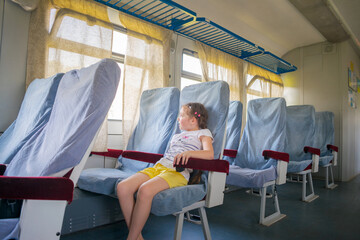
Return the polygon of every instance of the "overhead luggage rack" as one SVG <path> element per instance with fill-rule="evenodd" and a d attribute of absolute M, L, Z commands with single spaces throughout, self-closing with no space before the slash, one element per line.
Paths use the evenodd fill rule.
<path fill-rule="evenodd" d="M 176 27 L 174 23 L 174 30 L 179 33 L 204 43 L 210 46 L 218 49 L 235 56 L 243 59 L 246 57 L 263 53 L 266 50 L 237 35 L 224 28 L 209 20 L 205 18 L 195 18 L 197 19 L 189 24 L 180 25 Z"/>
<path fill-rule="evenodd" d="M 115 9 L 137 17 L 144 20 L 158 25 L 174 31 L 184 36 L 198 41 L 239 58 L 243 59 L 265 69 L 275 73 L 280 74 L 297 70 L 295 66 L 278 57 L 271 53 L 266 51 L 261 47 L 224 28 L 213 22 L 203 17 L 197 17 L 196 13 L 170 0 L 93 0 L 106 5 Z"/>
<path fill-rule="evenodd" d="M 288 72 L 295 71 L 297 68 L 293 65 L 282 59 L 269 52 L 264 52 L 264 53 L 257 55 L 250 56 L 243 59 L 258 66 L 275 73 L 280 74 Z"/>
<path fill-rule="evenodd" d="M 137 17 L 155 24 L 159 25 L 168 29 L 172 29 L 172 24 L 175 20 L 180 21 L 183 23 L 187 23 L 194 20 L 196 13 L 172 1 L 162 0 L 93 0 L 106 5 L 115 9 Z"/>

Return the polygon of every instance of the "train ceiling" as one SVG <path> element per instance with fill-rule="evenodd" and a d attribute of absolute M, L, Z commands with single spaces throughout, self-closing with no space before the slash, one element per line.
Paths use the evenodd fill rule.
<path fill-rule="evenodd" d="M 213 21 L 231 31 L 270 51 L 276 55 L 281 57 L 288 52 L 296 48 L 326 41 L 333 43 L 337 43 L 351 38 L 359 57 L 360 55 L 360 0 L 220 0 L 173 0 L 176 2 L 194 11 L 199 15 L 208 17 Z"/>

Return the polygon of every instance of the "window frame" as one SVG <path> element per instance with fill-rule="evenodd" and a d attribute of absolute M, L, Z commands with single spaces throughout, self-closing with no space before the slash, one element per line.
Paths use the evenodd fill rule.
<path fill-rule="evenodd" d="M 125 64 L 125 58 L 126 54 L 122 54 L 112 51 L 111 57 L 110 58 L 118 63 L 123 64 Z M 117 31 L 123 33 L 123 34 L 127 34 L 127 29 L 126 29 L 122 27 L 117 25 L 113 25 L 114 27 L 113 31 Z M 110 118 L 108 117 L 107 121 L 122 121 L 122 118 L 118 119 L 119 118 Z M 113 44 L 114 43 L 112 39 L 112 46 Z M 120 106 L 121 108 L 123 107 L 121 106 Z M 123 112 L 123 109 L 122 110 Z"/>
<path fill-rule="evenodd" d="M 182 78 L 186 78 L 192 80 L 201 82 L 202 80 L 202 75 L 197 75 L 199 74 L 194 73 L 184 70 L 183 69 L 184 54 L 188 55 L 192 57 L 196 58 L 200 60 L 198 56 L 198 53 L 195 51 L 190 50 L 186 48 L 183 48 L 182 53 L 181 70 L 181 76 Z"/>

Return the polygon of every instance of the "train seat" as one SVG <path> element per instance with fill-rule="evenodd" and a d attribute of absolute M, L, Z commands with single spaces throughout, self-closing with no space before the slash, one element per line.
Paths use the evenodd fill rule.
<path fill-rule="evenodd" d="M 127 151 L 134 151 L 147 152 L 157 154 L 163 154 L 172 134 L 178 115 L 180 91 L 176 88 L 171 87 L 167 88 L 160 88 L 143 91 L 140 102 L 140 115 L 139 120 L 129 140 L 127 147 Z M 93 168 L 85 169 L 81 174 L 78 183 L 78 187 L 83 190 L 106 195 L 116 197 L 115 190 L 115 185 L 118 180 L 122 180 L 147 167 L 151 166 L 152 163 L 129 160 L 120 154 L 119 159 L 120 168 Z"/>
<path fill-rule="evenodd" d="M 332 189 L 338 186 L 334 183 L 333 171 L 332 167 L 337 165 L 337 159 L 338 147 L 334 146 L 334 114 L 331 112 L 325 111 L 323 112 L 316 112 L 315 115 L 316 123 L 315 142 L 314 146 L 320 149 L 319 166 L 325 168 L 326 173 L 325 178 L 325 187 L 331 189 Z M 330 172 L 331 183 L 329 183 L 329 168 Z"/>
<path fill-rule="evenodd" d="M 312 181 L 312 172 L 318 172 L 320 149 L 314 148 L 315 138 L 315 110 L 313 106 L 307 105 L 299 105 L 297 106 L 290 106 L 286 107 L 287 119 L 286 126 L 288 143 L 286 152 L 290 154 L 290 159 L 288 167 L 288 174 L 289 176 L 288 181 L 294 182 L 292 181 L 302 182 L 302 201 L 310 202 L 316 199 L 319 196 L 315 194 Z M 309 183 L 310 192 L 308 195 L 306 188 L 307 182 Z M 302 180 L 298 179 L 302 175 Z M 308 178 L 308 181 L 305 179 Z"/>
<path fill-rule="evenodd" d="M 72 201 L 74 188 L 83 167 L 89 155 L 96 136 L 105 118 L 114 98 L 120 77 L 120 70 L 116 62 L 110 59 L 105 59 L 84 69 L 68 71 L 60 81 L 52 112 L 48 122 L 34 135 L 30 138 L 13 158 L 5 171 L 4 176 L 0 176 L 0 199 L 24 199 L 19 219 L 1 219 L 0 239 L 18 238 L 19 233 L 21 240 L 30 239 L 48 240 L 59 239 L 66 205 Z"/>
<path fill-rule="evenodd" d="M 239 145 L 240 141 L 241 134 L 242 120 L 243 104 L 239 101 L 230 101 L 229 108 L 227 123 L 226 136 L 226 140 L 223 159 L 228 161 L 230 165 L 233 163 L 237 153 L 237 149 Z"/>
<path fill-rule="evenodd" d="M 225 178 L 228 171 L 229 163 L 223 160 L 216 160 L 190 159 L 186 166 L 182 165 L 181 167 L 185 167 L 207 171 L 202 174 L 200 184 L 190 185 L 165 190 L 155 195 L 152 204 L 151 212 L 155 215 L 162 216 L 172 214 L 176 215 L 176 223 L 174 239 L 181 239 L 184 216 L 188 211 L 198 209 L 203 227 L 204 233 L 206 239 L 211 239 L 210 232 L 206 215 L 205 207 L 213 207 L 223 204 L 223 192 L 225 185 Z M 180 106 L 190 102 L 200 102 L 206 107 L 209 116 L 208 121 L 208 129 L 212 132 L 214 140 L 213 143 L 215 159 L 221 159 L 225 137 L 226 121 L 228 113 L 229 99 L 229 87 L 227 83 L 223 81 L 214 81 L 212 82 L 201 83 L 185 87 L 181 92 L 180 97 Z M 131 157 L 135 152 L 124 151 L 123 156 Z M 174 134 L 181 132 L 177 124 Z M 140 159 L 138 156 L 132 159 Z"/>
<path fill-rule="evenodd" d="M 277 194 L 275 190 L 276 186 L 286 182 L 286 170 L 288 159 L 288 154 L 284 152 L 286 148 L 286 106 L 285 99 L 281 98 L 263 98 L 249 101 L 248 106 L 248 116 L 245 128 L 240 143 L 234 163 L 230 167 L 229 174 L 226 179 L 227 184 L 239 187 L 260 189 L 261 202 L 260 209 L 260 224 L 268 226 L 285 217 L 285 215 L 280 213 Z M 275 208 L 275 212 L 265 218 L 266 191 L 268 186 L 272 187 Z"/>
<path fill-rule="evenodd" d="M 0 137 L 0 164 L 8 164 L 14 156 L 29 139 L 48 122 L 54 102 L 59 82 L 64 73 L 60 73 L 45 79 L 36 79 L 29 85 L 17 117 L 14 121 Z"/>

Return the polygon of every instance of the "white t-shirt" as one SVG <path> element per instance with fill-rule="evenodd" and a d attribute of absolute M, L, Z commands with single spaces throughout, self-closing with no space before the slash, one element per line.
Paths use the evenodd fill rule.
<path fill-rule="evenodd" d="M 173 160 L 176 155 L 185 151 L 195 151 L 203 149 L 200 139 L 201 136 L 208 136 L 213 138 L 210 130 L 206 129 L 202 129 L 194 131 L 184 131 L 178 134 L 176 134 L 172 137 L 169 149 L 165 153 L 163 158 L 162 158 L 157 162 L 168 168 L 175 169 L 173 166 Z M 186 169 L 180 173 L 188 180 L 189 180 L 191 169 Z"/>

